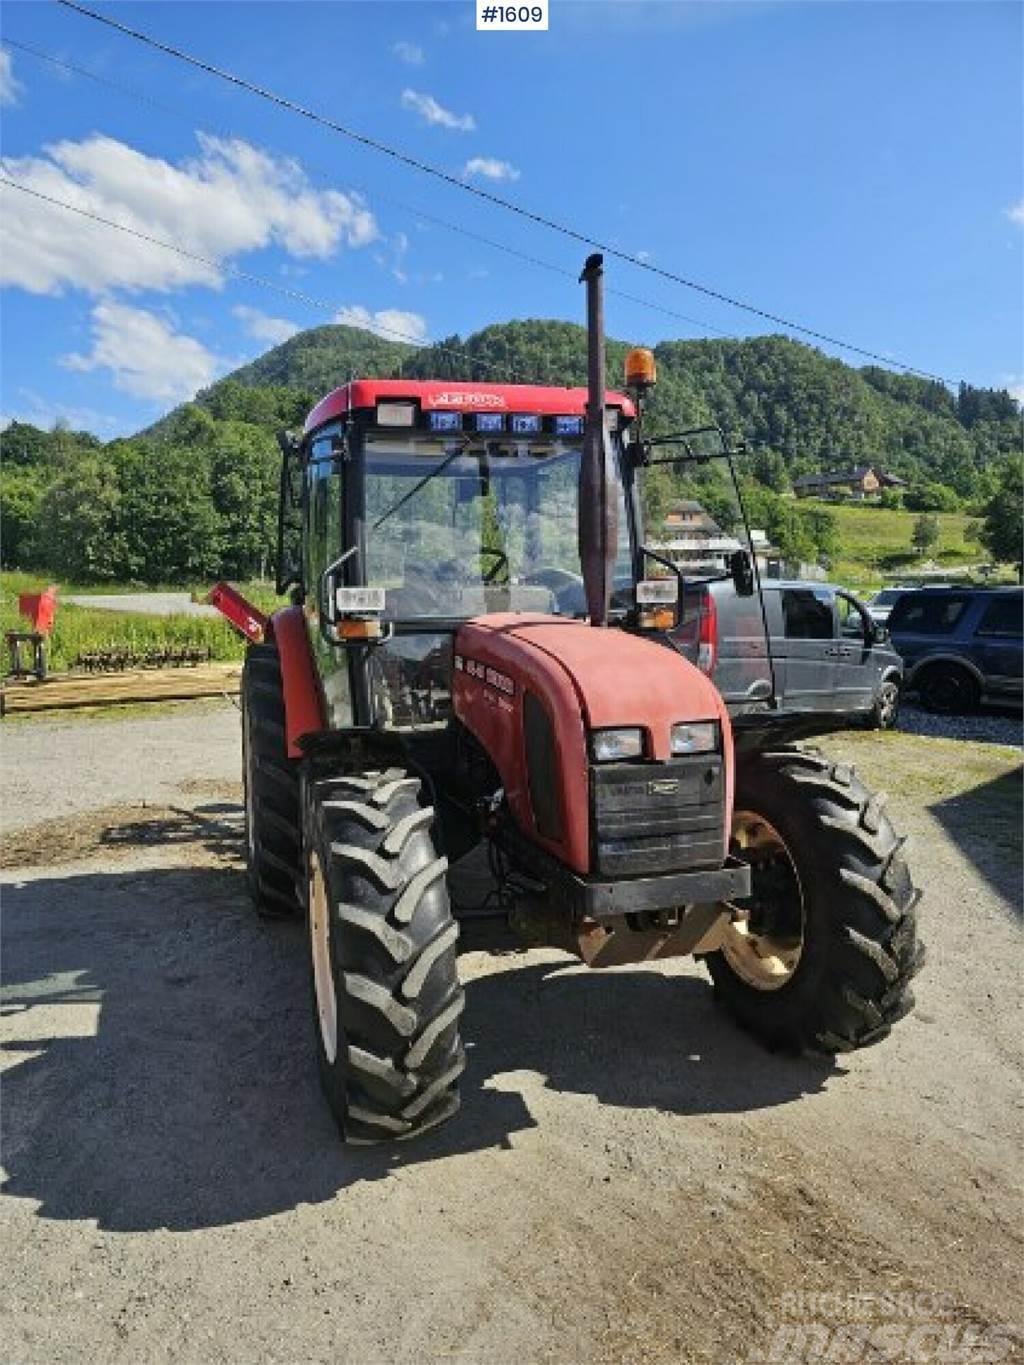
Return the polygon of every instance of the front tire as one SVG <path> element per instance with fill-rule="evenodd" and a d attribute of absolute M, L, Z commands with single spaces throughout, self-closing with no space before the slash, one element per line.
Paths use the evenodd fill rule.
<path fill-rule="evenodd" d="M 302 871 L 298 764 L 287 756 L 283 688 L 278 651 L 273 643 L 251 645 L 246 653 L 241 686 L 242 731 L 246 860 L 249 889 L 258 913 L 269 918 L 295 917 L 303 911 L 298 889 Z"/>
<path fill-rule="evenodd" d="M 415 1136 L 446 1120 L 459 1108 L 457 1080 L 465 1065 L 457 1027 L 465 1003 L 456 969 L 457 926 L 452 918 L 446 880 L 447 860 L 437 856 L 430 833 L 434 810 L 419 805 L 419 782 L 399 769 L 309 781 L 305 812 L 314 1024 L 319 1068 L 325 1095 L 346 1141 L 361 1144 Z"/>
<path fill-rule="evenodd" d="M 740 768 L 737 777 L 732 849 L 753 867 L 753 890 L 727 931 L 724 947 L 706 958 L 718 998 L 741 1025 L 772 1049 L 796 1052 L 840 1053 L 881 1041 L 914 1004 L 909 984 L 925 956 L 916 936 L 915 907 L 918 900 L 903 853 L 903 846 L 884 812 L 885 796 L 871 794 L 850 768 L 795 749 L 761 755 Z"/>
<path fill-rule="evenodd" d="M 897 721 L 900 701 L 900 684 L 894 679 L 884 679 L 879 688 L 870 716 L 869 728 L 881 730 L 894 729 Z"/>

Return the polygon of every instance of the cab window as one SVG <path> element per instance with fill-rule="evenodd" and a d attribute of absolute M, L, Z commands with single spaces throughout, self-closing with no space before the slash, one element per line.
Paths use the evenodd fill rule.
<path fill-rule="evenodd" d="M 343 546 L 341 477 L 335 455 L 336 429 L 319 434 L 309 446 L 305 498 L 306 530 L 307 584 L 314 589 L 326 567 L 340 556 Z"/>

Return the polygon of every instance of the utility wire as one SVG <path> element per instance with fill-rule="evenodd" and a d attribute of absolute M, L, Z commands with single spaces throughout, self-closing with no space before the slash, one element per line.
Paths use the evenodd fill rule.
<path fill-rule="evenodd" d="M 368 199 L 389 204 L 432 224 L 532 265 L 577 282 L 576 272 L 441 218 L 386 194 L 357 186 L 352 188 Z M 3 37 L 0 45 L 22 52 L 70 73 L 81 76 L 183 121 L 194 129 L 193 117 L 180 108 L 156 100 L 135 88 L 113 80 L 94 71 L 9 37 Z M 612 287 L 606 287 L 606 293 L 726 338 L 734 338 L 734 334 L 704 320 L 695 318 L 666 306 Z M 326 177 L 326 169 L 304 159 L 304 165 Z M 220 128 L 219 136 L 238 137 L 236 133 Z"/>
<path fill-rule="evenodd" d="M 440 168 L 340 123 L 289 98 L 103 14 L 73 0 L 55 0 L 58 4 L 167 55 L 175 58 L 360 144 L 527 220 L 645 271 L 820 342 L 943 384 L 953 384 L 943 377 L 803 325 L 653 264 L 494 193 L 471 184 Z"/>
<path fill-rule="evenodd" d="M 217 261 L 106 218 L 92 212 L 36 190 L 2 173 L 0 185 L 31 196 L 56 207 L 69 211 L 94 222 L 242 280 L 253 283 L 333 315 L 339 310 L 340 305 L 280 284 L 266 278 Z M 417 338 L 392 328 L 375 325 L 373 330 L 422 349 L 433 348 L 444 354 L 465 358 L 473 365 L 482 369 L 512 375 L 513 379 L 528 382 L 527 377 L 507 366 L 502 366 L 480 359 L 464 348 L 453 347 L 427 338 Z"/>

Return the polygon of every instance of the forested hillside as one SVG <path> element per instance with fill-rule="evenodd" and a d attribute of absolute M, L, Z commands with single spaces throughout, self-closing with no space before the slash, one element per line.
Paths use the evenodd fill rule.
<path fill-rule="evenodd" d="M 219 382 L 133 438 L 102 444 L 89 434 L 12 424 L 3 435 L 0 505 L 4 519 L 3 564 L 44 569 L 78 580 L 187 581 L 218 575 L 249 577 L 266 571 L 273 554 L 278 460 L 275 433 L 281 426 L 298 427 L 315 399 L 353 376 L 370 375 L 583 384 L 587 368 L 584 329 L 565 322 L 525 321 L 491 326 L 468 338 L 453 337 L 420 350 L 345 326 L 325 326 L 302 333 Z M 780 497 L 800 473 L 871 463 L 898 475 L 910 485 L 907 504 L 925 510 L 982 510 L 1020 454 L 1020 413 L 1006 392 L 963 387 L 956 395 L 939 384 L 870 367 L 857 370 L 789 338 L 770 336 L 740 341 L 674 341 L 656 347 L 660 379 L 649 409 L 651 433 L 715 421 L 750 446 L 743 462 L 760 521 L 799 554 L 835 554 L 835 528 L 826 514 L 809 512 Z M 666 469 L 650 480 L 651 511 L 657 514 L 680 488 Z M 616 384 L 628 344 L 613 340 L 608 347 L 610 383 Z"/>

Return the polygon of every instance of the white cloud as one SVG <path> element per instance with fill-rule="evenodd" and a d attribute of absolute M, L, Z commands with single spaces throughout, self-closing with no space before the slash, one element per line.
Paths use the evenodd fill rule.
<path fill-rule="evenodd" d="M 401 100 L 402 107 L 417 113 L 429 124 L 461 131 L 473 131 L 477 125 L 471 114 L 457 115 L 441 106 L 431 95 L 419 93 L 406 88 L 402 93 Z"/>
<path fill-rule="evenodd" d="M 508 180 L 518 180 L 521 172 L 509 162 L 494 158 L 482 157 L 474 157 L 467 161 L 462 172 L 463 176 L 467 178 L 474 175 L 497 181 Z"/>
<path fill-rule="evenodd" d="M 373 312 L 360 305 L 353 305 L 341 309 L 333 318 L 333 322 L 369 331 L 387 340 L 402 341 L 421 344 L 427 340 L 427 324 L 423 317 L 413 312 L 395 309 L 386 309 Z"/>
<path fill-rule="evenodd" d="M 7 106 L 16 104 L 23 88 L 21 84 L 14 76 L 11 55 L 5 50 L 0 49 L 0 105 Z"/>
<path fill-rule="evenodd" d="M 269 342 L 273 345 L 282 344 L 301 330 L 299 325 L 286 319 L 270 316 L 253 307 L 242 305 L 232 308 L 233 315 L 242 322 L 247 334 L 258 340 Z"/>
<path fill-rule="evenodd" d="M 424 63 L 425 57 L 423 49 L 416 44 L 403 40 L 395 43 L 392 48 L 393 54 L 401 61 L 408 65 L 419 66 Z"/>
<path fill-rule="evenodd" d="M 1008 218 L 1013 222 L 1024 227 L 1024 198 L 1010 207 L 1005 211 Z"/>
<path fill-rule="evenodd" d="M 60 363 L 69 369 L 86 372 L 103 368 L 111 371 L 115 388 L 136 397 L 170 403 L 187 400 L 230 366 L 230 362 L 216 356 L 194 338 L 174 331 L 164 319 L 151 312 L 104 300 L 92 310 L 92 351 L 86 355 L 71 353 L 60 358 Z"/>
<path fill-rule="evenodd" d="M 64 141 L 45 147 L 45 156 L 3 159 L 4 173 L 34 190 L 210 260 L 208 266 L 10 190 L 4 191 L 4 237 L 0 281 L 37 293 L 59 293 L 66 285 L 99 293 L 110 288 L 169 290 L 194 283 L 218 288 L 223 284 L 221 267 L 231 256 L 275 244 L 294 257 L 329 258 L 340 246 L 361 247 L 377 238 L 375 218 L 358 195 L 312 187 L 298 161 L 275 157 L 243 141 L 198 134 L 201 154 L 176 166 L 107 136 L 95 135 L 81 142 Z"/>
<path fill-rule="evenodd" d="M 405 232 L 398 232 L 392 240 L 393 255 L 390 268 L 393 276 L 400 283 L 405 284 L 408 278 L 404 263 L 409 247 L 409 240 Z"/>

